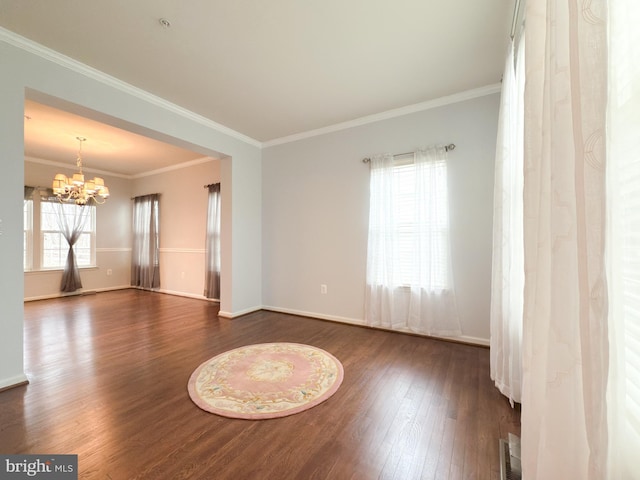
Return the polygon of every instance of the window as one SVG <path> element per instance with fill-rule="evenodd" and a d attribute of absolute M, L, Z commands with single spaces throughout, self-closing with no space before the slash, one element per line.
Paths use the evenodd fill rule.
<path fill-rule="evenodd" d="M 418 286 L 431 290 L 443 290 L 450 286 L 449 260 L 447 171 L 445 159 L 431 159 L 416 162 L 413 155 L 395 159 L 390 156 L 384 164 L 372 165 L 369 247 L 371 252 L 377 250 L 376 254 L 369 258 L 369 283 L 393 286 Z"/>
<path fill-rule="evenodd" d="M 404 329 L 430 335 L 459 335 L 461 331 L 457 311 L 450 260 L 447 164 L 446 148 L 432 147 L 397 159 L 390 155 L 377 155 L 371 159 L 370 205 L 365 302 L 365 318 L 368 325 L 396 329 Z"/>
<path fill-rule="evenodd" d="M 89 209 L 86 213 L 88 216 L 81 234 L 74 247 L 76 258 L 76 264 L 80 267 L 87 267 L 95 264 L 95 206 L 87 206 L 79 207 L 73 204 L 60 204 L 50 201 L 40 201 L 40 208 L 41 269 L 63 269 L 66 263 L 69 246 L 60 227 L 57 217 L 59 208 L 63 208 L 63 214 L 70 219 L 74 217 L 77 208 Z"/>

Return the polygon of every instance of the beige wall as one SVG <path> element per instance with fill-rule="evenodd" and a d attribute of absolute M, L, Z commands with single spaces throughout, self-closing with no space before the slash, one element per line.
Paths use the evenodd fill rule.
<path fill-rule="evenodd" d="M 132 183 L 132 195 L 136 196 L 155 193 L 160 193 L 160 259 L 161 291 L 200 298 L 203 296 L 205 273 L 205 243 L 207 212 L 208 190 L 203 186 L 220 181 L 220 161 L 210 160 L 185 168 L 178 169 L 134 179 Z"/>
<path fill-rule="evenodd" d="M 129 284 L 131 236 L 130 180 L 122 177 L 106 175 L 101 173 L 110 189 L 110 197 L 107 202 L 96 209 L 96 268 L 81 269 L 82 291 L 99 291 L 125 287 Z M 24 273 L 24 299 L 30 300 L 60 296 L 59 289 L 62 271 L 56 271 L 34 271 Z M 56 173 L 72 173 L 72 167 L 60 167 L 41 163 L 41 159 L 26 158 L 24 165 L 24 176 L 26 185 L 45 188 L 50 187 L 51 181 Z M 111 270 L 111 274 L 107 276 L 107 270 Z M 90 169 L 84 169 L 91 174 Z"/>
<path fill-rule="evenodd" d="M 129 287 L 130 281 L 131 239 L 131 197 L 148 193 L 161 193 L 161 258 L 161 291 L 177 294 L 202 298 L 204 286 L 204 245 L 207 209 L 207 190 L 202 186 L 220 181 L 220 162 L 206 158 L 188 166 L 138 178 L 103 175 L 111 193 L 107 202 L 96 209 L 96 268 L 82 268 L 80 273 L 84 288 L 76 292 L 101 291 Z M 62 272 L 58 271 L 34 271 L 25 273 L 25 301 L 60 296 L 59 288 Z M 25 181 L 26 185 L 48 187 L 53 177 L 62 168 L 41 163 L 38 159 L 25 159 Z"/>

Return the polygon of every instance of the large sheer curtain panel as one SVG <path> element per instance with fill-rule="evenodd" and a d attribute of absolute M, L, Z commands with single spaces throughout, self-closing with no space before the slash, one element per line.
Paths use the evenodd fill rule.
<path fill-rule="evenodd" d="M 221 224 L 220 205 L 220 183 L 208 185 L 208 202 L 207 225 L 205 252 L 206 273 L 204 294 L 206 298 L 220 300 L 220 228 Z"/>
<path fill-rule="evenodd" d="M 490 345 L 490 374 L 496 386 L 512 403 L 521 401 L 522 375 L 522 341 L 524 270 L 523 220 L 524 108 L 525 61 L 524 56 L 525 38 L 521 33 L 516 56 L 513 40 L 509 46 L 503 78 L 495 165 L 492 274 L 490 324 L 491 328 Z"/>
<path fill-rule="evenodd" d="M 600 480 L 606 477 L 607 443 L 606 396 L 608 366 L 607 297 L 604 256 L 605 238 L 605 150 L 607 82 L 607 0 L 528 0 L 526 7 L 526 54 L 524 189 L 524 259 L 525 271 L 523 341 L 522 449 L 523 479 L 569 479 Z"/>
<path fill-rule="evenodd" d="M 84 230 L 85 224 L 90 216 L 89 213 L 91 206 L 82 206 L 74 204 L 65 204 L 61 203 L 56 199 L 51 199 L 50 202 L 55 208 L 57 224 L 62 234 L 69 247 L 60 287 L 61 292 L 70 293 L 82 288 L 82 284 L 74 250 L 74 246 L 80 237 Z"/>
<path fill-rule="evenodd" d="M 391 155 L 374 155 L 370 162 L 370 207 L 366 281 L 365 320 L 368 325 L 432 335 L 455 336 L 462 334 L 457 312 L 450 253 L 447 175 L 447 152 L 443 146 L 416 151 L 413 155 L 396 159 Z"/>
<path fill-rule="evenodd" d="M 159 242 L 159 194 L 151 194 L 133 198 L 133 234 L 131 280 L 132 286 L 148 289 L 156 289 L 160 287 Z"/>

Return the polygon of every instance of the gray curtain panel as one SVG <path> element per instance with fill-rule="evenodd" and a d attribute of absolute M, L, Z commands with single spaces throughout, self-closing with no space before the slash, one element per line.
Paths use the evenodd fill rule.
<path fill-rule="evenodd" d="M 24 186 L 24 201 L 32 200 L 33 198 L 33 193 L 35 189 L 35 187 L 28 186 Z"/>
<path fill-rule="evenodd" d="M 132 286 L 150 289 L 160 288 L 159 243 L 159 194 L 151 194 L 133 198 L 133 235 L 131 281 Z"/>
<path fill-rule="evenodd" d="M 205 264 L 206 273 L 204 294 L 206 298 L 220 300 L 220 197 L 220 183 L 208 185 L 208 206 L 207 227 L 205 251 L 206 251 Z"/>
<path fill-rule="evenodd" d="M 74 246 L 84 230 L 90 207 L 71 204 L 63 204 L 57 201 L 51 203 L 55 206 L 56 217 L 60 231 L 67 242 L 69 247 L 67 258 L 61 282 L 61 292 L 74 292 L 82 287 L 80 275 L 76 262 Z"/>

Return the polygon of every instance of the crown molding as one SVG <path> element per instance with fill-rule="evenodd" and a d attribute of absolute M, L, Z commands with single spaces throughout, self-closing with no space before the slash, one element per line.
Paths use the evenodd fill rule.
<path fill-rule="evenodd" d="M 0 40 L 85 76 L 164 109 L 214 130 L 261 149 L 297 141 L 406 115 L 461 102 L 488 95 L 499 93 L 501 89 L 501 84 L 493 84 L 427 101 L 394 109 L 323 127 L 262 142 L 252 138 L 168 101 L 73 59 L 4 28 L 0 26 Z M 163 169 L 148 173 L 148 175 L 160 173 Z"/>
<path fill-rule="evenodd" d="M 72 164 L 49 160 L 26 156 L 25 155 L 24 161 L 49 166 L 54 166 L 63 169 L 70 170 L 77 169 L 74 163 L 72 166 Z M 108 176 L 126 179 L 132 179 L 132 176 L 88 167 L 83 166 L 83 171 L 102 174 Z"/>
<path fill-rule="evenodd" d="M 254 139 L 232 129 L 170 102 L 164 99 L 116 78 L 51 49 L 19 35 L 0 26 L 0 40 L 49 61 L 135 97 L 207 127 L 261 149 L 262 143 Z"/>
<path fill-rule="evenodd" d="M 321 128 L 308 131 L 263 142 L 262 147 L 265 148 L 297 141 L 334 132 L 394 118 L 435 108 L 465 101 L 480 97 L 501 92 L 501 84 L 492 84 L 486 86 L 419 103 L 366 116 Z"/>
<path fill-rule="evenodd" d="M 83 166 L 84 171 L 130 180 L 141 178 L 157 174 L 178 170 L 200 164 L 215 161 L 216 159 L 209 157 L 201 157 L 203 158 L 193 160 L 143 173 L 131 175 L 122 174 Z M 33 163 L 67 169 L 74 169 L 73 165 L 66 163 L 32 157 L 25 156 L 25 161 Z"/>
<path fill-rule="evenodd" d="M 158 169 L 133 175 L 128 178 L 134 179 L 141 178 L 153 175 L 164 173 L 189 167 L 196 165 L 213 161 L 218 160 L 211 157 L 204 157 L 189 161 L 174 165 L 172 165 Z"/>

